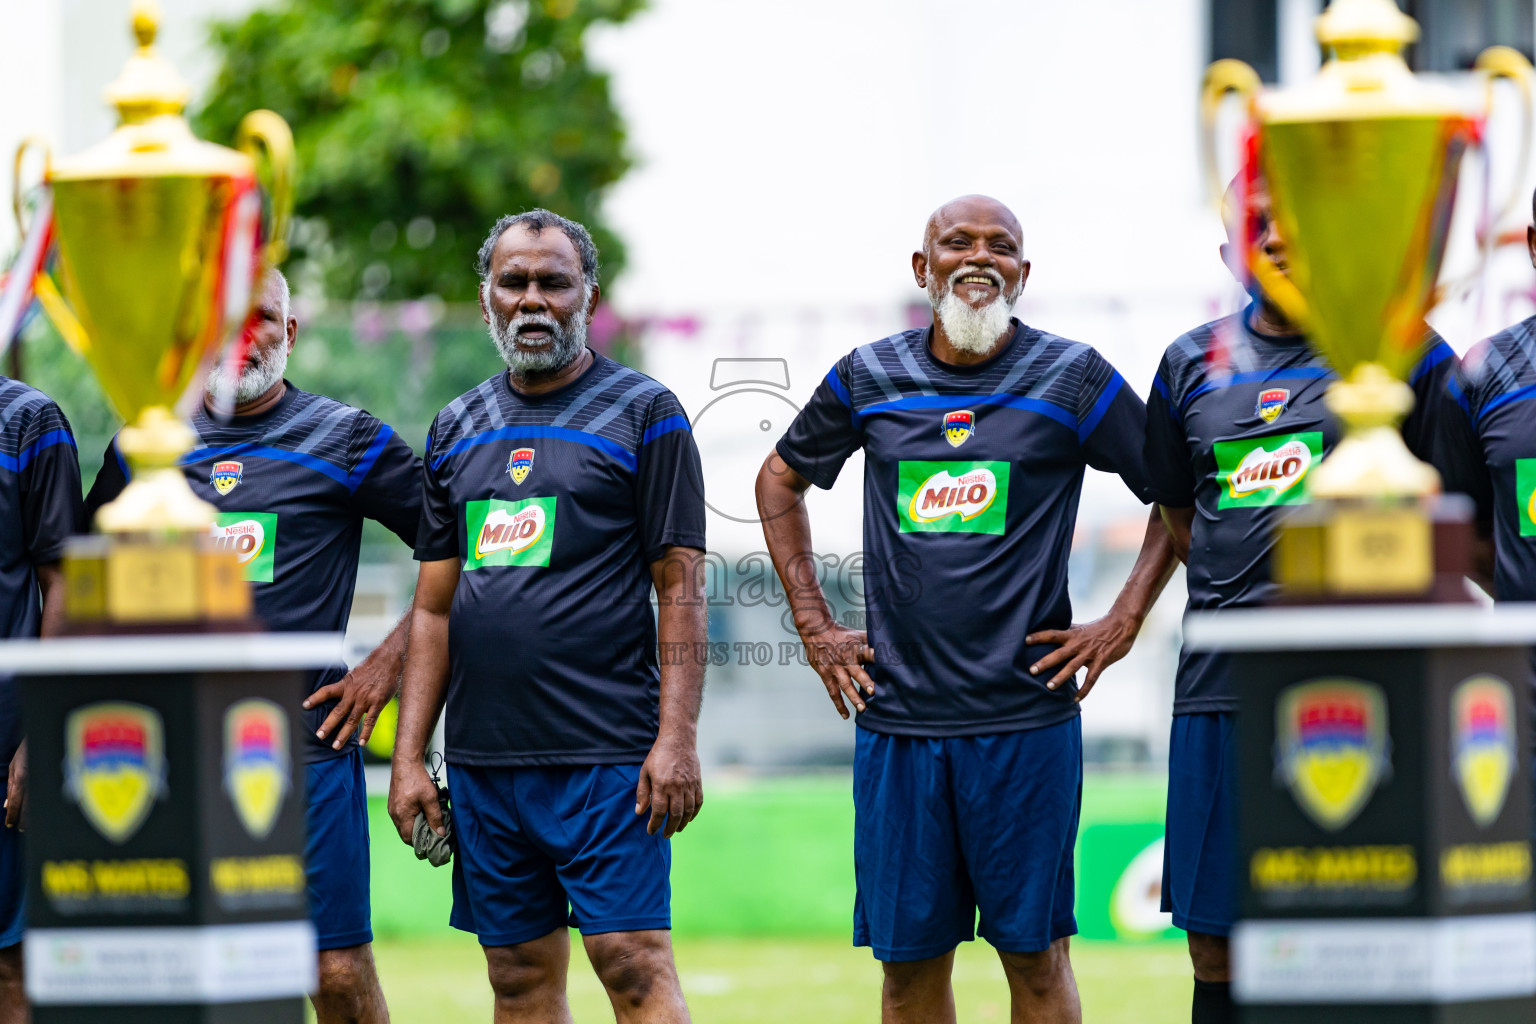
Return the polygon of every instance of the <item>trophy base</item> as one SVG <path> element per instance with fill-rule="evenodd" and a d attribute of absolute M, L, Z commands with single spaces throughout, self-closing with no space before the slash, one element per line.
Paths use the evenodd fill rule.
<path fill-rule="evenodd" d="M 181 627 L 197 622 L 237 623 L 250 620 L 253 600 L 235 553 L 218 547 L 211 535 L 187 533 L 120 533 L 74 537 L 67 543 L 63 561 L 66 590 L 66 618 L 71 626 L 171 624 Z"/>
<path fill-rule="evenodd" d="M 1274 558 L 1274 578 L 1282 590 L 1277 604 L 1418 602 L 1464 603 L 1471 600 L 1463 581 L 1471 566 L 1473 535 L 1471 502 L 1459 496 L 1434 496 L 1426 498 L 1380 499 L 1348 498 L 1323 499 L 1296 510 L 1280 527 Z"/>

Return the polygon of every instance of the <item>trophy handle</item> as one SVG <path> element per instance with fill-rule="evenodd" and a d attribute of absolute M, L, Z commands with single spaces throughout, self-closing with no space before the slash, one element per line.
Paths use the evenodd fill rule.
<path fill-rule="evenodd" d="M 1206 183 L 1212 202 L 1219 208 L 1225 185 L 1220 176 L 1215 140 L 1216 121 L 1220 106 L 1228 93 L 1236 93 L 1243 99 L 1251 117 L 1252 102 L 1262 88 L 1262 83 L 1256 71 L 1246 63 L 1233 59 L 1221 59 L 1210 65 L 1204 74 L 1200 107 L 1202 164 Z"/>
<path fill-rule="evenodd" d="M 1510 80 L 1519 90 L 1521 102 L 1521 138 L 1518 150 L 1518 165 L 1511 181 L 1510 195 L 1501 206 L 1489 226 L 1490 234 L 1496 232 L 1499 224 L 1506 220 L 1521 202 L 1529 164 L 1533 130 L 1533 69 L 1531 64 L 1519 51 L 1507 46 L 1494 46 L 1482 51 L 1475 63 L 1475 69 L 1486 76 L 1487 108 L 1492 109 L 1494 84 L 1501 78 Z"/>
<path fill-rule="evenodd" d="M 238 128 L 236 147 L 256 159 L 259 150 L 264 150 L 271 170 L 272 182 L 270 191 L 272 216 L 267 243 L 262 254 L 262 262 L 269 267 L 275 267 L 287 257 L 287 230 L 293 203 L 292 187 L 295 149 L 290 127 L 281 116 L 269 110 L 256 110 L 246 115 Z"/>

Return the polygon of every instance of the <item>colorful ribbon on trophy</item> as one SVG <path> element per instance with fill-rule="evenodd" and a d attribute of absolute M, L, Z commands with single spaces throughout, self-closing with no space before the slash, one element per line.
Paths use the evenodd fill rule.
<path fill-rule="evenodd" d="M 221 332 L 220 359 L 216 372 L 223 374 L 234 384 L 240 376 L 251 341 L 252 289 L 263 286 L 257 277 L 266 270 L 260 259 L 263 244 L 261 192 L 254 178 L 235 182 L 235 192 L 225 210 L 221 247 L 221 273 L 215 303 L 220 312 L 217 329 Z M 232 404 L 234 387 L 230 387 L 225 393 Z"/>
<path fill-rule="evenodd" d="M 40 200 L 18 256 L 7 274 L 0 281 L 0 354 L 5 351 L 35 314 L 37 307 L 34 285 L 35 277 L 45 266 L 53 246 L 53 221 L 51 196 L 45 191 Z"/>

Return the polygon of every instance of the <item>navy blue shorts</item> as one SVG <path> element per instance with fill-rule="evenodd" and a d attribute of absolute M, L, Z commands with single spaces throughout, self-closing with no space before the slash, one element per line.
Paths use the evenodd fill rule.
<path fill-rule="evenodd" d="M 307 887 L 310 913 L 317 933 L 319 950 L 344 948 L 371 943 L 370 869 L 367 797 L 360 749 L 354 746 L 343 756 L 307 765 L 307 838 L 306 843 Z"/>
<path fill-rule="evenodd" d="M 1038 729 L 980 736 L 933 738 L 886 735 L 858 728 L 854 768 L 856 898 L 853 941 L 886 962 L 922 960 L 940 956 L 979 934 L 1002 952 L 1041 952 L 1059 938 L 1075 934 L 1073 857 L 1081 802 L 1082 760 L 1080 719 Z"/>
<path fill-rule="evenodd" d="M 14 828 L 5 828 L 0 819 L 0 949 L 11 947 L 23 940 L 26 920 L 25 881 L 25 858 L 22 832 Z"/>
<path fill-rule="evenodd" d="M 453 862 L 452 927 L 476 934 L 483 946 L 508 946 L 530 941 L 569 925 L 579 928 L 583 935 L 670 928 L 670 843 L 661 833 L 647 835 L 648 816 L 634 813 L 640 765 L 532 767 L 481 767 L 452 764 L 448 772 L 457 849 Z"/>
<path fill-rule="evenodd" d="M 1164 912 L 1171 912 L 1175 926 L 1188 931 L 1219 936 L 1229 936 L 1236 915 L 1238 844 L 1236 816 L 1238 784 L 1238 762 L 1236 746 L 1237 717 L 1236 713 L 1197 713 L 1174 715 L 1171 736 L 1161 905 Z"/>

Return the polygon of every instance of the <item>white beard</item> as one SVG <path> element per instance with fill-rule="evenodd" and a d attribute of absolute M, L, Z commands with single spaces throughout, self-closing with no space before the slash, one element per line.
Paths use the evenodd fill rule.
<path fill-rule="evenodd" d="M 977 273 L 976 269 L 962 267 L 941 285 L 931 277 L 927 289 L 935 314 L 949 341 L 956 349 L 969 354 L 983 356 L 991 352 L 996 344 L 1008 331 L 1011 314 L 1022 287 L 1009 294 L 1001 292 L 996 300 L 978 310 L 954 294 L 955 283 L 963 276 Z"/>
<path fill-rule="evenodd" d="M 223 366 L 216 366 L 209 374 L 205 384 L 207 395 L 215 406 L 230 406 L 248 403 L 265 393 L 284 377 L 288 355 L 286 344 L 280 344 L 260 355 L 244 367 L 232 390 Z"/>
<path fill-rule="evenodd" d="M 577 357 L 587 342 L 587 326 L 583 304 L 568 324 L 561 325 L 553 316 L 534 314 L 520 314 L 506 321 L 492 310 L 489 334 L 498 352 L 515 377 L 522 377 L 532 373 L 546 373 L 561 369 Z M 518 329 L 529 325 L 543 326 L 551 330 L 548 338 L 530 350 L 528 338 L 518 342 Z"/>

